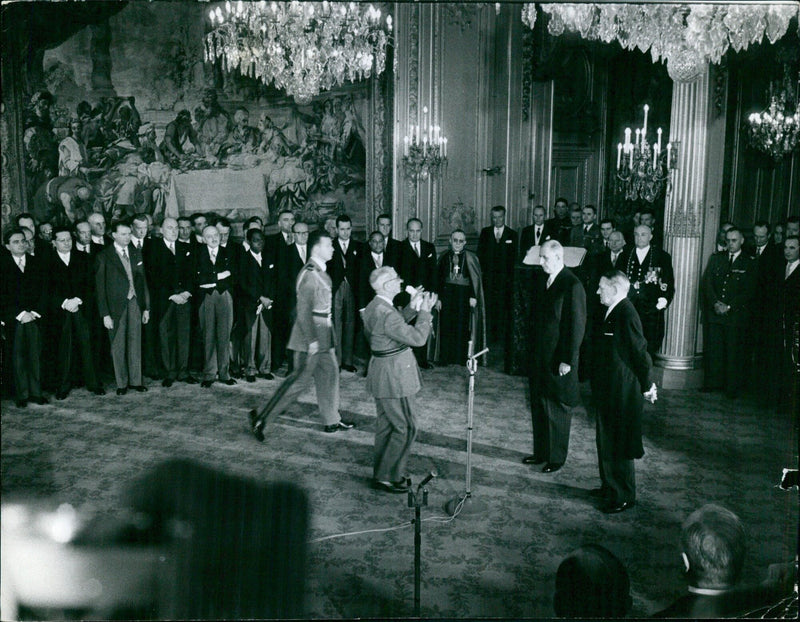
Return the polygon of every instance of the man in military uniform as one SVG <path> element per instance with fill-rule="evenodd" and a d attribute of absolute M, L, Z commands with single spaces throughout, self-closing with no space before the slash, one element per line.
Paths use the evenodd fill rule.
<path fill-rule="evenodd" d="M 415 418 L 416 404 L 415 396 L 421 388 L 421 375 L 411 347 L 418 347 L 426 343 L 431 329 L 431 310 L 437 301 L 436 295 L 428 293 L 416 295 L 402 313 L 394 307 L 392 301 L 401 290 L 401 280 L 393 267 L 385 266 L 372 271 L 369 281 L 375 292 L 375 297 L 363 311 L 362 318 L 372 353 L 367 376 L 367 390 L 375 399 L 377 415 L 373 469 L 373 488 L 394 494 L 407 492 L 408 488 L 404 481 L 407 459 L 417 431 Z M 416 316 L 416 323 L 412 326 L 407 323 Z M 418 312 L 413 309 L 419 303 Z"/>
<path fill-rule="evenodd" d="M 669 254 L 652 244 L 653 234 L 649 226 L 642 224 L 634 229 L 634 248 L 617 260 L 616 268 L 624 271 L 632 284 L 628 295 L 640 316 L 644 335 L 648 343 L 647 349 L 652 358 L 660 348 L 665 332 L 665 310 L 671 302 L 675 294 L 674 276 L 671 258 Z"/>
<path fill-rule="evenodd" d="M 352 428 L 354 424 L 341 419 L 339 413 L 339 368 L 335 353 L 331 314 L 332 298 L 332 281 L 325 271 L 326 263 L 333 258 L 333 241 L 325 231 L 317 231 L 309 242 L 311 257 L 299 274 L 296 283 L 297 300 L 296 316 L 287 348 L 294 351 L 294 371 L 290 373 L 260 413 L 254 409 L 249 411 L 250 426 L 256 439 L 263 442 L 265 427 L 309 388 L 312 377 L 315 383 L 319 409 L 325 425 L 324 432 L 331 433 Z"/>
<path fill-rule="evenodd" d="M 745 369 L 746 337 L 751 311 L 751 306 L 757 283 L 757 265 L 754 259 L 741 251 L 744 237 L 741 231 L 734 227 L 726 231 L 727 253 L 714 253 L 710 258 L 702 282 L 703 294 L 706 306 L 707 340 L 704 346 L 705 374 L 703 390 L 707 392 L 724 388 L 728 397 L 736 397 L 744 382 L 743 373 Z"/>

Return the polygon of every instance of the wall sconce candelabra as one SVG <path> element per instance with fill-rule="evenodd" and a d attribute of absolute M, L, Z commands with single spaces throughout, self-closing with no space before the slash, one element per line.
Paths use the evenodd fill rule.
<path fill-rule="evenodd" d="M 447 168 L 447 147 L 448 139 L 442 135 L 440 126 L 428 123 L 428 108 L 423 106 L 423 114 L 422 125 L 410 125 L 409 134 L 404 137 L 403 156 L 402 161 L 405 169 L 406 175 L 415 181 L 419 179 L 426 180 L 431 176 L 440 176 Z"/>
<path fill-rule="evenodd" d="M 632 131 L 630 127 L 625 129 L 625 143 L 617 143 L 617 173 L 618 187 L 627 200 L 643 199 L 651 204 L 665 189 L 669 190 L 671 170 L 677 168 L 677 154 L 679 142 L 675 141 L 666 143 L 666 149 L 662 149 L 662 128 L 656 129 L 657 141 L 652 146 L 647 139 L 647 122 L 649 106 L 645 104 L 643 128 L 635 128 L 635 140 L 631 141 Z"/>

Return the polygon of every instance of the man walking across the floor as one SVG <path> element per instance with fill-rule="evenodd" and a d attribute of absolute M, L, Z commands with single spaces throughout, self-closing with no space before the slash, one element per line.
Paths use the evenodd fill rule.
<path fill-rule="evenodd" d="M 655 384 L 649 379 L 653 361 L 647 351 L 647 342 L 643 335 L 640 319 L 631 301 L 627 298 L 630 282 L 623 272 L 613 269 L 600 278 L 598 292 L 601 304 L 608 308 L 595 334 L 593 354 L 594 364 L 591 380 L 593 401 L 597 410 L 596 437 L 601 487 L 592 493 L 600 497 L 602 503 L 600 510 L 606 513 L 617 513 L 632 507 L 635 502 L 635 479 L 634 460 L 643 457 L 642 434 L 642 416 L 644 399 L 654 402 L 657 395 Z"/>
<path fill-rule="evenodd" d="M 327 262 L 333 257 L 333 246 L 331 237 L 325 231 L 317 231 L 308 242 L 311 257 L 298 276 L 296 286 L 297 297 L 296 316 L 287 348 L 294 351 L 294 370 L 284 381 L 260 413 L 253 409 L 248 413 L 252 431 L 257 440 L 263 441 L 266 426 L 308 389 L 313 378 L 316 387 L 317 401 L 324 424 L 325 432 L 331 433 L 352 428 L 353 424 L 341 419 L 339 413 L 339 368 L 335 352 L 331 315 L 332 297 L 332 281 L 325 271 Z"/>
<path fill-rule="evenodd" d="M 533 349 L 529 382 L 531 402 L 534 454 L 523 459 L 524 464 L 545 464 L 543 472 L 548 473 L 558 471 L 566 461 L 573 408 L 581 403 L 577 376 L 580 346 L 584 335 L 586 319 L 586 295 L 581 281 L 563 264 L 563 246 L 552 239 L 541 246 L 541 264 L 547 279 L 540 278 L 536 284 L 532 344 Z"/>
<path fill-rule="evenodd" d="M 373 469 L 373 488 L 392 493 L 407 492 L 408 488 L 405 483 L 407 459 L 417 431 L 415 418 L 416 406 L 415 396 L 421 388 L 421 375 L 411 348 L 426 344 L 431 328 L 431 310 L 438 300 L 434 293 L 417 294 L 401 314 L 393 305 L 392 301 L 401 290 L 401 279 L 392 267 L 386 266 L 374 270 L 370 276 L 370 283 L 376 295 L 363 312 L 362 318 L 372 353 L 367 376 L 367 390 L 375 399 L 377 415 Z M 407 323 L 415 317 L 416 321 L 414 327 Z M 418 304 L 418 311 L 413 310 Z"/>

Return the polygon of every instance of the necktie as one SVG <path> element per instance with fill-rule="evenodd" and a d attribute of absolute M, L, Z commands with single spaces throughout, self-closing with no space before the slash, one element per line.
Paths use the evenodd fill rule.
<path fill-rule="evenodd" d="M 212 249 L 211 251 L 210 249 L 210 259 L 212 264 L 215 265 L 217 256 L 217 251 L 216 249 Z"/>
<path fill-rule="evenodd" d="M 541 234 L 541 227 L 536 227 L 535 232 L 535 245 L 539 246 L 539 242 Z"/>
<path fill-rule="evenodd" d="M 377 257 L 377 258 L 375 263 L 378 268 L 382 267 L 382 259 L 383 255 L 381 254 L 379 254 L 375 256 Z"/>
<path fill-rule="evenodd" d="M 132 271 L 130 261 L 126 249 L 122 249 L 121 254 L 121 258 L 127 277 L 129 281 L 129 291 L 127 297 L 128 301 L 129 300 L 135 297 L 135 287 L 134 287 Z"/>
<path fill-rule="evenodd" d="M 588 233 L 590 227 L 588 226 L 590 225 L 585 225 L 584 228 L 584 233 Z"/>
<path fill-rule="evenodd" d="M 304 245 L 305 246 L 299 246 L 298 248 L 300 256 L 303 262 L 304 264 L 307 260 L 306 255 L 306 248 L 308 248 Z"/>
<path fill-rule="evenodd" d="M 294 242 L 293 234 L 291 233 L 287 234 L 286 235 L 286 244 L 289 245 L 293 244 Z"/>
<path fill-rule="evenodd" d="M 612 266 L 616 266 L 616 262 L 618 257 L 618 253 L 612 253 Z"/>
<path fill-rule="evenodd" d="M 495 229 L 495 238 L 498 243 L 501 239 L 501 232 L 499 229 Z"/>
<path fill-rule="evenodd" d="M 25 271 L 25 257 L 24 255 L 17 260 L 17 264 L 22 273 L 26 272 Z"/>
<path fill-rule="evenodd" d="M 175 248 L 174 243 L 170 242 L 168 245 L 168 247 L 170 251 L 174 256 L 175 254 Z"/>
<path fill-rule="evenodd" d="M 734 261 L 734 255 L 735 254 L 731 253 L 729 255 L 729 267 L 731 267 Z"/>
<path fill-rule="evenodd" d="M 791 270 L 792 265 L 791 263 L 787 263 L 785 271 L 785 279 L 788 279 L 790 276 L 792 272 L 792 268 Z"/>
<path fill-rule="evenodd" d="M 420 252 L 419 243 L 417 242 L 413 244 L 414 250 L 415 252 L 418 257 L 420 256 Z"/>

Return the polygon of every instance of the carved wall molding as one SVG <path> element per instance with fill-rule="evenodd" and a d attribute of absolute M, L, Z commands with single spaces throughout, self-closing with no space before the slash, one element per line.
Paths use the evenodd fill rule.
<path fill-rule="evenodd" d="M 703 213 L 704 205 L 702 201 L 693 202 L 689 201 L 684 202 L 679 200 L 674 203 L 672 209 L 664 213 L 665 217 L 664 230 L 666 234 L 673 237 L 688 238 L 701 238 L 703 230 Z"/>

